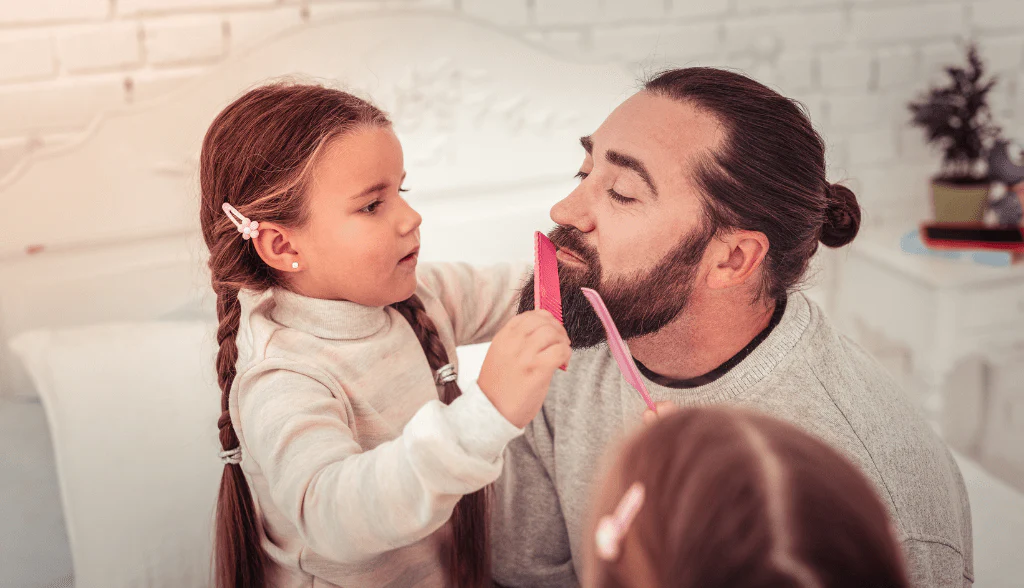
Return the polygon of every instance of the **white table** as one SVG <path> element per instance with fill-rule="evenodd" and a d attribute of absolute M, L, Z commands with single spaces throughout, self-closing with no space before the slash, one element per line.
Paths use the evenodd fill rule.
<path fill-rule="evenodd" d="M 997 365 L 1013 357 L 1012 349 L 1024 345 L 1024 263 L 1002 268 L 981 265 L 965 260 L 952 260 L 905 253 L 898 246 L 904 230 L 880 230 L 863 234 L 856 238 L 841 266 L 835 305 L 837 321 L 850 334 L 858 327 L 867 327 L 908 349 L 913 376 L 924 385 L 922 409 L 941 434 L 941 417 L 946 404 L 944 384 L 959 361 L 972 357 Z"/>

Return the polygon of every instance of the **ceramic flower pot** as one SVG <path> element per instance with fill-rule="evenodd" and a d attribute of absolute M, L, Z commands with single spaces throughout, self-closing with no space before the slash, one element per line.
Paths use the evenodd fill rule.
<path fill-rule="evenodd" d="M 938 180 L 932 180 L 932 198 L 934 210 L 934 221 L 939 222 L 982 222 L 989 191 L 989 183 L 985 182 L 981 183 L 961 184 Z"/>

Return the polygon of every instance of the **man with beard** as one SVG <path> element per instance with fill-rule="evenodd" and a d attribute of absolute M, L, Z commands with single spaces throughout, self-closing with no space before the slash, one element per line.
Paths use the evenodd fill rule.
<path fill-rule="evenodd" d="M 640 422 L 645 405 L 621 375 L 605 341 L 604 330 L 579 288 L 597 289 L 629 346 L 654 400 L 684 407 L 730 402 L 788 420 L 840 450 L 868 476 L 887 507 L 915 586 L 964 587 L 973 583 L 970 513 L 962 477 L 944 443 L 935 435 L 880 366 L 867 353 L 837 333 L 819 308 L 797 289 L 819 242 L 834 248 L 850 243 L 858 231 L 861 211 L 851 190 L 826 180 L 823 142 L 796 103 L 741 75 L 704 67 L 664 72 L 619 106 L 592 135 L 581 139 L 585 154 L 578 187 L 550 211 L 558 226 L 549 234 L 557 249 L 565 325 L 575 350 L 567 371 L 554 376 L 543 410 L 506 452 L 504 473 L 496 484 L 492 539 L 494 580 L 502 586 L 576 586 L 585 542 L 584 524 L 599 461 L 607 446 Z M 785 558 L 784 550 L 814 550 L 788 540 L 782 527 L 768 552 L 752 551 L 750 557 Z M 522 290 L 520 310 L 533 309 L 532 280 Z M 842 534 L 842 523 L 821 512 L 821 523 Z M 829 558 L 829 553 L 802 553 L 806 558 Z"/>

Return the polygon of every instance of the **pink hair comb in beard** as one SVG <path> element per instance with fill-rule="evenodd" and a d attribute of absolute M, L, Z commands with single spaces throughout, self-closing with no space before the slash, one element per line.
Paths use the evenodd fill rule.
<path fill-rule="evenodd" d="M 563 322 L 560 289 L 555 246 L 543 233 L 536 231 L 535 236 L 534 296 L 535 308 L 546 310 L 554 316 L 559 322 Z M 563 365 L 560 369 L 565 370 L 567 366 Z"/>
<path fill-rule="evenodd" d="M 583 293 L 593 307 L 603 325 L 606 332 L 610 350 L 624 378 L 631 386 L 635 388 L 651 411 L 657 412 L 656 406 L 649 394 L 625 342 L 621 337 L 603 301 L 597 292 L 588 288 L 581 288 Z"/>

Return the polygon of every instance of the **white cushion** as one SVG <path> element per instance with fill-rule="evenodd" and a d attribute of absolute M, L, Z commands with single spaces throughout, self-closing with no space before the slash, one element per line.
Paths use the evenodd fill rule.
<path fill-rule="evenodd" d="M 222 468 L 216 427 L 220 398 L 214 370 L 214 325 L 204 321 L 153 323 L 115 324 L 59 330 L 37 330 L 24 333 L 11 340 L 11 347 L 23 361 L 41 396 L 50 426 L 77 588 L 209 586 L 212 521 Z"/>

